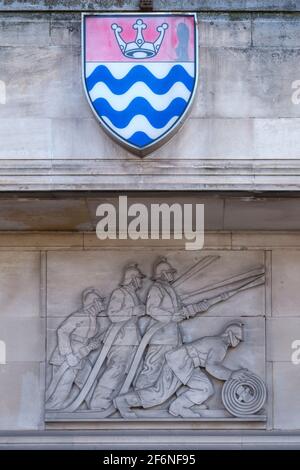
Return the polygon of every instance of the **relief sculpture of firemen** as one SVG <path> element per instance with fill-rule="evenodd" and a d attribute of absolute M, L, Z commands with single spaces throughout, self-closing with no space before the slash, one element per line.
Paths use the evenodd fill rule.
<path fill-rule="evenodd" d="M 248 419 L 262 413 L 266 398 L 266 387 L 262 379 L 255 371 L 242 366 L 237 369 L 229 368 L 225 360 L 230 351 L 239 356 L 239 345 L 245 340 L 244 327 L 241 317 L 228 321 L 223 317 L 216 323 L 214 333 L 208 335 L 204 330 L 193 332 L 194 341 L 183 341 L 182 328 L 194 328 L 193 319 L 206 314 L 215 304 L 220 304 L 248 289 L 254 289 L 264 283 L 264 268 L 259 266 L 218 283 L 191 291 L 189 287 L 190 280 L 212 263 L 219 263 L 220 256 L 204 256 L 183 273 L 177 273 L 176 267 L 165 258 L 155 259 L 151 281 L 144 297 L 139 295 L 146 276 L 136 263 L 120 267 L 120 282 L 105 299 L 99 286 L 86 288 L 82 293 L 81 305 L 59 325 L 56 331 L 56 345 L 49 358 L 49 378 L 46 394 L 46 415 L 51 418 L 85 415 L 100 420 L 104 418 L 135 419 L 147 418 L 200 419 L 207 416 L 209 399 L 219 392 L 224 416 Z M 217 392 L 214 385 L 215 380 L 222 384 L 222 388 Z"/>

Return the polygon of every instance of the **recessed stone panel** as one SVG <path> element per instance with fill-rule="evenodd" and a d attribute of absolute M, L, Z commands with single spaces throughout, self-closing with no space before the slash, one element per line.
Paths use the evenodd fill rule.
<path fill-rule="evenodd" d="M 108 419 L 161 420 L 166 419 L 212 421 L 262 421 L 266 419 L 264 406 L 266 398 L 265 375 L 265 307 L 264 302 L 265 288 L 264 257 L 262 252 L 234 252 L 204 251 L 197 254 L 181 250 L 131 249 L 114 249 L 80 252 L 50 252 L 47 257 L 47 371 L 45 403 L 47 421 L 84 421 Z"/>

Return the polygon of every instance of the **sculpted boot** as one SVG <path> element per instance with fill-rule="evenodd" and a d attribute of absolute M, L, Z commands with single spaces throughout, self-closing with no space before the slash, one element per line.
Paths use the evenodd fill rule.
<path fill-rule="evenodd" d="M 100 412 L 104 411 L 109 408 L 112 404 L 111 396 L 113 392 L 114 391 L 104 386 L 102 386 L 100 390 L 100 387 L 96 389 L 91 399 L 90 400 L 89 405 L 90 409 L 100 411 Z"/>
<path fill-rule="evenodd" d="M 178 417 L 178 416 L 184 418 L 198 418 L 202 415 L 191 410 L 191 407 L 195 404 L 185 396 L 181 395 L 176 399 L 171 404 L 168 411 L 172 415 Z"/>
<path fill-rule="evenodd" d="M 125 418 L 136 418 L 137 416 L 131 409 L 131 407 L 136 407 L 141 406 L 141 402 L 139 397 L 138 396 L 135 392 L 131 392 L 117 397 L 113 400 L 115 406 L 119 411 L 122 417 Z"/>

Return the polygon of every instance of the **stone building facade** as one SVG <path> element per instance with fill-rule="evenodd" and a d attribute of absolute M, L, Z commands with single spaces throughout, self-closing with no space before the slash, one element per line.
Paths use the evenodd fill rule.
<path fill-rule="evenodd" d="M 81 81 L 81 12 L 140 12 L 140 1 L 0 1 L 0 267 L 0 337 L 3 363 L 0 367 L 0 447 L 127 448 L 205 448 L 300 447 L 300 368 L 296 354 L 300 344 L 300 233 L 299 160 L 300 150 L 300 2 L 227 0 L 174 2 L 153 0 L 153 11 L 197 12 L 199 33 L 199 85 L 192 109 L 183 127 L 168 143 L 143 158 L 134 155 L 110 139 L 99 126 L 88 105 Z M 80 393 L 96 363 L 100 347 L 82 354 L 80 366 L 64 362 L 76 341 L 80 342 L 88 327 L 89 340 L 95 338 L 106 345 L 110 327 L 106 309 L 117 288 L 124 296 L 123 268 L 135 262 L 146 278 L 138 296 L 145 305 L 153 282 L 153 270 L 163 256 L 187 281 L 176 289 L 176 295 L 187 305 L 198 305 L 196 318 L 187 318 L 177 327 L 185 346 L 204 337 L 221 337 L 230 323 L 242 323 L 243 341 L 227 353 L 220 363 L 231 370 L 249 369 L 265 384 L 266 396 L 259 410 L 246 414 L 231 414 L 222 401 L 221 392 L 224 381 L 206 360 L 193 364 L 212 384 L 213 390 L 201 409 L 200 399 L 192 405 L 199 417 L 175 416 L 169 413 L 176 391 L 163 402 L 144 409 L 138 405 L 135 418 L 127 419 L 115 409 L 106 416 L 102 409 L 92 406 L 98 382 L 102 391 L 101 374 L 110 368 L 107 357 L 78 405 L 68 409 Z M 183 240 L 99 240 L 95 233 L 97 221 L 96 208 L 101 203 L 116 203 L 119 195 L 126 195 L 131 203 L 201 203 L 205 205 L 205 241 L 203 250 L 186 252 Z M 101 335 L 92 334 L 92 312 L 82 319 L 84 309 L 93 294 L 105 297 L 105 309 L 96 311 Z M 64 406 L 49 405 L 52 377 L 69 388 Z M 168 333 L 159 344 L 173 352 L 182 346 L 169 343 Z M 124 343 L 122 347 L 139 348 L 141 338 L 135 343 Z M 249 404 L 255 391 L 250 385 L 241 391 L 250 393 Z M 63 359 L 53 359 L 57 346 Z M 204 305 L 211 298 L 218 298 L 217 304 Z M 240 390 L 237 397 L 247 403 Z M 185 275 L 192 268 L 194 276 Z M 197 289 L 197 298 L 190 297 Z"/>

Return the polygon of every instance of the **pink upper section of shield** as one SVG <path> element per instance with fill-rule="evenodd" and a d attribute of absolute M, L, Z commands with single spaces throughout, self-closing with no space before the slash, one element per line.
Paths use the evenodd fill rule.
<path fill-rule="evenodd" d="M 85 60 L 88 62 L 107 62 L 111 61 L 118 62 L 123 62 L 172 61 L 183 61 L 179 48 L 185 47 L 185 59 L 194 62 L 194 58 L 195 24 L 194 17 L 186 15 L 162 16 L 156 16 L 136 15 L 124 16 L 112 15 L 110 16 L 89 16 L 85 18 L 85 45 L 86 49 Z M 146 42 L 155 42 L 159 35 L 157 28 L 164 23 L 168 23 L 168 28 L 165 32 L 165 35 L 158 53 L 155 57 L 144 59 L 131 59 L 124 56 L 121 51 L 112 28 L 112 24 L 116 24 L 122 28 L 121 37 L 126 43 L 135 41 L 137 31 L 132 27 L 140 17 L 147 26 L 143 31 L 144 38 Z"/>

